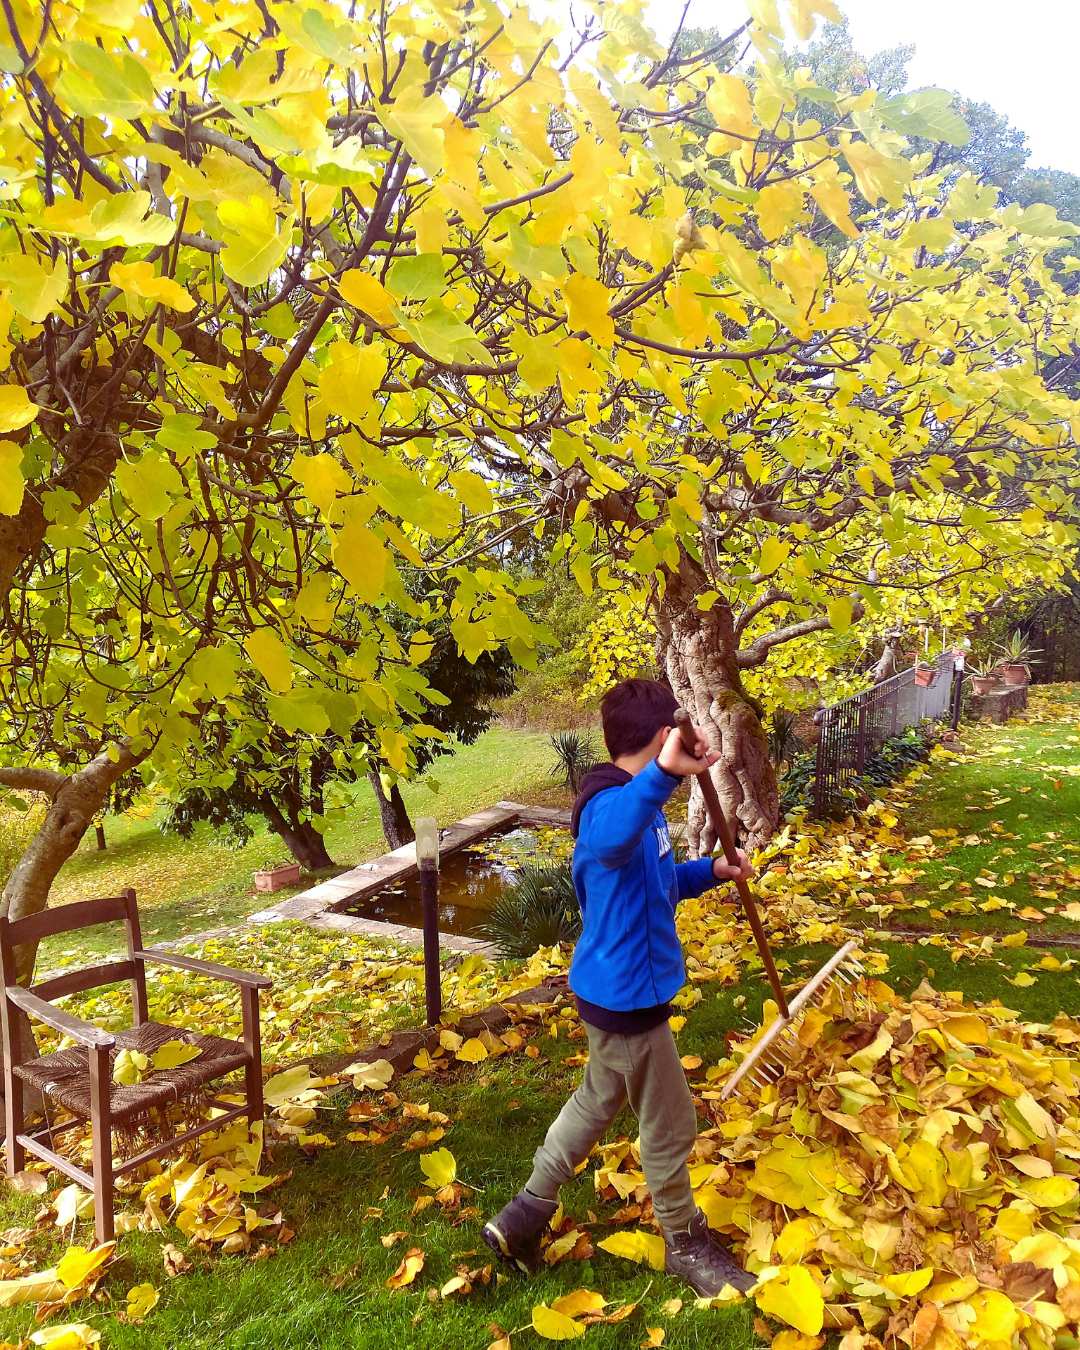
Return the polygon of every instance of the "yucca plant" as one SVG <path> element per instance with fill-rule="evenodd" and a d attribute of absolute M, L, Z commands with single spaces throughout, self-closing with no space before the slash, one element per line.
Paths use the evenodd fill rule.
<path fill-rule="evenodd" d="M 576 730 L 569 730 L 556 733 L 550 737 L 550 743 L 556 755 L 556 761 L 551 770 L 551 776 L 561 780 L 576 796 L 585 775 L 597 762 L 595 747 L 589 733 Z"/>
<path fill-rule="evenodd" d="M 1033 657 L 1041 654 L 1041 650 L 1034 647 L 1031 643 L 1019 630 L 1014 630 L 1007 639 L 997 644 L 996 650 L 1001 659 L 1002 664 L 1022 666 L 1026 669 L 1030 669 L 1030 663 Z"/>
<path fill-rule="evenodd" d="M 541 948 L 575 941 L 581 930 L 581 917 L 569 863 L 550 867 L 525 866 L 519 878 L 493 906 L 486 922 L 477 930 L 480 937 L 493 944 L 498 955 L 503 958 L 526 959 Z"/>

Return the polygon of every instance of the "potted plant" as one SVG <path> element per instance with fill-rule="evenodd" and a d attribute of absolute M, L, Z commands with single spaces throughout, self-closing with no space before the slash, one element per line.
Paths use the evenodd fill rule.
<path fill-rule="evenodd" d="M 936 666 L 920 661 L 915 667 L 914 681 L 917 686 L 928 688 L 933 686 L 937 679 L 938 671 Z"/>
<path fill-rule="evenodd" d="M 1030 681 L 1030 659 L 1040 653 L 1040 649 L 1034 648 L 1018 629 L 1010 635 L 1008 639 L 997 646 L 997 650 L 1001 658 L 1001 669 L 1006 684 L 1013 686 L 1022 686 Z"/>
<path fill-rule="evenodd" d="M 299 862 L 275 860 L 268 862 L 254 873 L 255 890 L 262 892 L 272 892 L 297 883 L 300 878 L 301 868 Z"/>
<path fill-rule="evenodd" d="M 972 685 L 973 692 L 977 696 L 988 694 L 997 686 L 998 682 L 996 664 L 973 663 L 969 661 L 967 665 L 967 673 Z"/>

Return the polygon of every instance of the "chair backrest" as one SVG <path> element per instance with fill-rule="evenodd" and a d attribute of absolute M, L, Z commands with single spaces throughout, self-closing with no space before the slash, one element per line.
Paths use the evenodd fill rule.
<path fill-rule="evenodd" d="M 128 956 L 126 960 L 114 961 L 70 971 L 31 986 L 31 991 L 43 999 L 50 1000 L 128 979 L 132 985 L 132 996 L 136 1024 L 148 1020 L 144 961 L 134 954 L 142 948 L 141 929 L 134 890 L 128 889 L 118 896 L 63 905 L 13 921 L 0 915 L 0 968 L 5 986 L 17 984 L 15 949 L 28 943 L 36 943 L 45 937 L 110 922 L 122 922 L 126 930 Z"/>

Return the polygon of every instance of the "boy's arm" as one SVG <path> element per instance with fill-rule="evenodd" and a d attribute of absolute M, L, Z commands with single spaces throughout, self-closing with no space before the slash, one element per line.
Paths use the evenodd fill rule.
<path fill-rule="evenodd" d="M 712 857 L 704 857 L 676 864 L 675 869 L 679 901 L 696 898 L 718 884 L 714 871 Z"/>
<path fill-rule="evenodd" d="M 588 805 L 588 848 L 602 865 L 614 868 L 624 865 L 633 856 L 643 835 L 652 824 L 657 813 L 679 785 L 680 780 L 662 770 L 655 762 L 650 762 L 624 786 L 600 792 Z"/>
<path fill-rule="evenodd" d="M 695 898 L 711 889 L 739 878 L 746 880 L 754 875 L 754 869 L 745 852 L 738 848 L 739 867 L 734 867 L 721 855 L 703 858 L 677 864 L 675 869 L 679 901 Z"/>

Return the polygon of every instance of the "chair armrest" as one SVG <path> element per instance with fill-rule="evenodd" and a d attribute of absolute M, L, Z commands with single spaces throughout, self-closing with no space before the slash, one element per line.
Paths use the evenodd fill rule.
<path fill-rule="evenodd" d="M 134 958 L 158 964 L 162 964 L 239 985 L 259 989 L 271 987 L 272 981 L 264 975 L 241 971 L 214 963 L 170 952 L 149 949 L 133 951 Z"/>
<path fill-rule="evenodd" d="M 31 1017 L 70 1037 L 80 1044 L 89 1048 L 115 1046 L 114 1036 L 40 998 L 24 988 L 17 986 L 7 986 L 5 991 L 8 1001 Z"/>

